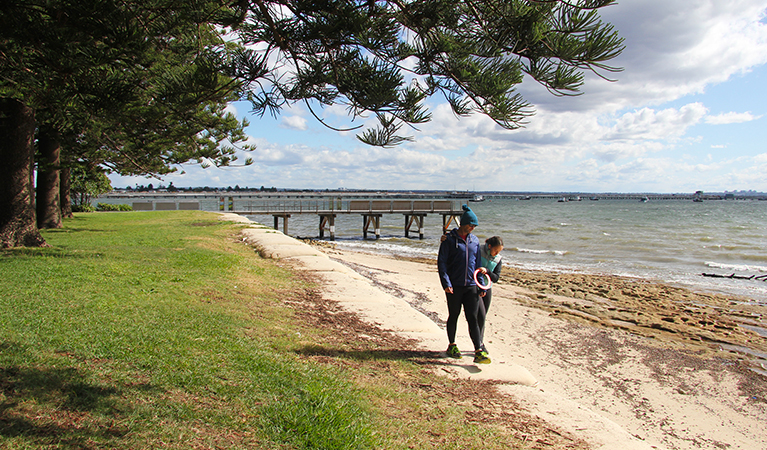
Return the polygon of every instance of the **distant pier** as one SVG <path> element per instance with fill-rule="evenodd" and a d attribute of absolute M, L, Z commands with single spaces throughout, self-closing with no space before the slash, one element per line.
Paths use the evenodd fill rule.
<path fill-rule="evenodd" d="M 463 212 L 460 206 L 469 199 L 456 198 L 432 197 L 407 198 L 407 196 L 370 195 L 348 194 L 344 195 L 300 194 L 288 194 L 176 193 L 113 193 L 100 197 L 104 199 L 121 200 L 130 203 L 135 211 L 170 210 L 202 210 L 228 212 L 243 215 L 273 215 L 275 229 L 279 229 L 281 219 L 283 233 L 288 234 L 290 217 L 297 215 L 313 214 L 318 216 L 319 222 L 318 232 L 320 238 L 335 239 L 335 220 L 339 215 L 356 214 L 362 216 L 362 230 L 363 238 L 367 239 L 369 234 L 379 239 L 381 234 L 380 225 L 382 216 L 388 214 L 402 215 L 404 219 L 404 235 L 409 238 L 411 234 L 417 234 L 420 240 L 424 238 L 424 226 L 427 215 L 436 214 L 441 215 L 443 232 L 447 232 L 453 224 L 457 225 Z"/>
<path fill-rule="evenodd" d="M 424 219 L 430 214 L 438 214 L 442 216 L 443 232 L 449 229 L 453 221 L 457 224 L 463 211 L 456 204 L 456 200 L 444 199 L 388 199 L 346 199 L 330 198 L 322 200 L 306 200 L 302 199 L 286 201 L 246 201 L 229 210 L 220 209 L 242 215 L 272 215 L 274 219 L 274 228 L 279 230 L 279 220 L 283 220 L 283 232 L 288 235 L 288 221 L 291 216 L 303 214 L 316 214 L 319 218 L 319 237 L 324 238 L 327 230 L 330 239 L 335 240 L 335 220 L 338 215 L 349 214 L 359 214 L 362 218 L 362 227 L 363 239 L 372 233 L 376 239 L 380 238 L 380 225 L 381 217 L 386 214 L 396 214 L 404 216 L 404 236 L 409 237 L 411 232 L 417 233 L 420 239 L 424 239 Z"/>

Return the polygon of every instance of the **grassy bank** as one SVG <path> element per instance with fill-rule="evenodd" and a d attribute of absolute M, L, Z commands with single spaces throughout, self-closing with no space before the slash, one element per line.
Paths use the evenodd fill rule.
<path fill-rule="evenodd" d="M 487 388 L 450 381 L 422 368 L 425 355 L 381 351 L 382 345 L 401 346 L 394 336 L 358 339 L 351 326 L 341 334 L 335 325 L 323 326 L 323 306 L 312 293 L 316 286 L 272 261 L 262 259 L 238 239 L 240 225 L 219 221 L 216 214 L 200 212 L 86 213 L 65 222 L 65 228 L 43 233 L 51 248 L 2 250 L 0 257 L 0 419 L 0 447 L 13 449 L 38 448 L 239 448 L 270 449 L 456 448 L 548 448 L 559 435 L 516 415 Z M 471 399 L 483 399 L 479 408 Z"/>

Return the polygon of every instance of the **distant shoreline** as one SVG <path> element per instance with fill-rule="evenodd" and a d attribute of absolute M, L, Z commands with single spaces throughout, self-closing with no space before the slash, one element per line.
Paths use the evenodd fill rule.
<path fill-rule="evenodd" d="M 323 190 L 270 190 L 246 189 L 187 188 L 174 191 L 163 189 L 142 190 L 134 189 L 117 189 L 94 200 L 142 197 L 222 197 L 291 198 L 329 197 L 350 198 L 442 198 L 471 201 L 477 195 L 481 195 L 485 200 L 506 199 L 530 200 L 535 199 L 557 200 L 564 198 L 570 201 L 611 200 L 627 200 L 640 201 L 646 197 L 649 201 L 669 200 L 693 201 L 696 197 L 696 193 L 656 193 L 648 192 L 626 193 L 556 192 L 547 193 L 539 192 L 520 192 L 514 191 L 506 192 L 492 191 L 462 192 L 446 191 L 407 191 Z M 729 200 L 754 200 L 767 201 L 767 193 L 751 191 L 721 192 L 701 193 L 698 198 L 704 201 Z"/>

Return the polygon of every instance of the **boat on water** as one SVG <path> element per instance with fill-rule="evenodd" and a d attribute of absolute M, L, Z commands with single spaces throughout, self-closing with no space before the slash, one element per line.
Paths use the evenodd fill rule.
<path fill-rule="evenodd" d="M 519 199 L 520 200 L 530 200 L 533 198 L 530 196 L 524 196 Z"/>
<path fill-rule="evenodd" d="M 472 199 L 469 200 L 472 202 L 480 202 L 485 201 L 485 200 L 484 196 L 480 195 L 474 195 Z"/>
<path fill-rule="evenodd" d="M 646 197 L 642 197 L 640 200 L 640 202 L 648 202 L 649 200 L 649 198 L 645 196 Z"/>
<path fill-rule="evenodd" d="M 568 199 L 566 197 L 562 197 L 558 199 L 558 202 L 568 202 Z"/>
<path fill-rule="evenodd" d="M 458 192 L 460 191 L 454 191 L 447 195 L 448 198 L 459 199 L 464 199 L 471 200 L 474 196 L 470 193 L 467 191 Z"/>
<path fill-rule="evenodd" d="M 588 200 L 593 201 L 598 201 L 599 199 L 599 197 L 593 196 L 588 198 L 590 199 Z"/>

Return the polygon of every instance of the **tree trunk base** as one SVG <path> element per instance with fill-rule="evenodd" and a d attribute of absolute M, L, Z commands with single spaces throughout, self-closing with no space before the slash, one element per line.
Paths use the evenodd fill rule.
<path fill-rule="evenodd" d="M 0 230 L 0 244 L 1 248 L 24 247 L 48 247 L 37 227 L 36 214 L 34 203 L 33 173 L 34 169 L 34 136 L 36 123 L 33 109 L 16 99 L 0 97 L 0 159 Z"/>
<path fill-rule="evenodd" d="M 13 222 L 6 224 L 0 231 L 0 246 L 3 248 L 26 247 L 50 247 L 43 238 L 36 226 L 31 226 L 27 223 L 26 227 L 23 222 Z"/>

